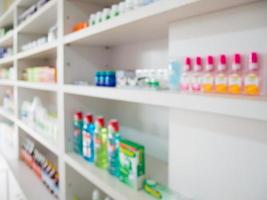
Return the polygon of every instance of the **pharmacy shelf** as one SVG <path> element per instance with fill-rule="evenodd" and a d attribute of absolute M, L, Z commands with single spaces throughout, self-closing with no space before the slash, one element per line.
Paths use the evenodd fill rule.
<path fill-rule="evenodd" d="M 15 6 L 13 3 L 4 14 L 0 16 L 0 27 L 3 27 L 7 25 L 13 24 L 13 15 Z"/>
<path fill-rule="evenodd" d="M 6 80 L 2 79 L 2 81 L 0 78 L 0 86 L 15 86 L 16 85 L 16 81 L 10 80 Z"/>
<path fill-rule="evenodd" d="M 57 41 L 53 41 L 55 42 L 48 43 L 30 50 L 23 52 L 19 53 L 17 56 L 18 59 L 35 58 L 43 58 L 50 57 L 50 56 L 54 57 L 56 54 Z"/>
<path fill-rule="evenodd" d="M 0 60 L 0 65 L 12 64 L 14 59 L 14 57 L 12 56 L 8 57 L 2 58 Z"/>
<path fill-rule="evenodd" d="M 94 45 L 105 45 L 109 46 L 141 41 L 151 40 L 166 37 L 168 34 L 168 28 L 171 22 L 186 18 L 224 9 L 230 7 L 252 2 L 257 0 L 235 0 L 237 1 L 227 0 L 222 3 L 220 1 L 208 0 L 204 1 L 198 0 L 168 0 L 164 1 L 160 1 L 150 5 L 140 8 L 117 17 L 113 19 L 77 32 L 67 35 L 64 39 L 65 44 Z"/>
<path fill-rule="evenodd" d="M 74 153 L 69 153 L 64 156 L 65 160 L 65 162 L 69 165 L 79 173 L 102 190 L 109 195 L 112 199 L 121 200 L 152 200 L 152 198 L 142 191 L 136 191 L 120 182 L 119 180 L 109 175 L 107 171 L 99 169 L 93 165 L 91 165 L 82 158 Z"/>
<path fill-rule="evenodd" d="M 57 15 L 54 13 L 57 13 L 57 2 L 56 0 L 52 0 L 47 3 L 35 13 L 19 25 L 17 29 L 18 32 L 29 33 L 34 33 L 39 34 L 37 33 L 43 34 L 48 32 L 49 27 L 50 27 L 56 23 Z M 41 21 L 42 23 L 39 22 Z"/>
<path fill-rule="evenodd" d="M 18 87 L 32 89 L 46 91 L 57 91 L 58 87 L 58 85 L 54 83 L 40 83 L 32 82 L 22 81 L 18 81 L 17 84 Z"/>
<path fill-rule="evenodd" d="M 9 31 L 6 35 L 1 38 L 0 39 L 0 47 L 7 47 L 12 45 L 13 43 L 13 37 L 14 33 L 12 29 L 11 31 Z"/>
<path fill-rule="evenodd" d="M 20 128 L 30 136 L 45 147 L 53 153 L 58 156 L 59 154 L 59 152 L 56 144 L 43 137 L 40 133 L 38 133 L 30 127 L 23 122 L 24 121 L 18 120 L 17 119 L 17 124 L 19 128 Z"/>
<path fill-rule="evenodd" d="M 16 118 L 14 114 L 8 111 L 7 111 L 4 109 L 0 107 L 0 115 L 1 115 L 7 119 L 13 122 L 16 122 Z"/>
<path fill-rule="evenodd" d="M 2 154 L 18 183 L 24 194 L 28 200 L 36 200 L 34 199 L 43 200 L 56 200 L 56 199 L 49 191 L 42 182 L 27 165 L 20 160 L 16 157 L 8 155 L 10 153 L 3 153 L 2 151 Z"/>
<path fill-rule="evenodd" d="M 64 85 L 64 91 L 65 93 L 78 95 L 122 101 L 152 105 L 174 108 L 205 112 L 213 113 L 245 118 L 259 120 L 263 120 L 267 121 L 267 98 L 263 97 L 250 97 L 240 96 L 218 95 L 182 94 L 182 93 L 167 91 L 157 91 L 137 89 L 129 89 L 111 88 L 91 86 L 86 86 Z"/>

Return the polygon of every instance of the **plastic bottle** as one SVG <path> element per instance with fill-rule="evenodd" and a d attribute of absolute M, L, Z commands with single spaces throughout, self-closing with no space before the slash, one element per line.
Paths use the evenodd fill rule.
<path fill-rule="evenodd" d="M 180 80 L 181 76 L 181 72 L 182 68 L 180 63 L 178 61 L 174 61 L 169 64 L 169 88 L 172 90 L 178 90 L 180 89 L 180 85 L 179 85 L 181 81 Z"/>
<path fill-rule="evenodd" d="M 216 71 L 215 80 L 215 92 L 220 93 L 227 93 L 228 87 L 227 89 L 228 85 L 227 68 L 226 56 L 224 55 L 220 55 L 219 64 Z"/>
<path fill-rule="evenodd" d="M 106 72 L 105 81 L 105 86 L 110 87 L 115 87 L 116 85 L 116 75 L 115 71 L 108 71 Z"/>
<path fill-rule="evenodd" d="M 120 137 L 119 128 L 119 124 L 118 120 L 114 119 L 111 119 L 108 126 L 108 144 L 109 162 L 109 166 L 108 170 L 111 175 L 118 177 L 119 175 L 119 145 Z"/>
<path fill-rule="evenodd" d="M 242 86 L 242 73 L 241 58 L 240 54 L 235 54 L 234 57 L 234 62 L 231 68 L 231 71 L 228 80 L 228 92 L 231 94 L 241 94 Z"/>
<path fill-rule="evenodd" d="M 181 79 L 181 90 L 184 91 L 189 91 L 190 87 L 190 74 L 192 71 L 192 66 L 191 59 L 190 57 L 186 57 L 185 62 L 185 64 L 183 68 L 183 71 Z"/>
<path fill-rule="evenodd" d="M 207 58 L 207 62 L 205 68 L 205 74 L 203 76 L 202 91 L 208 93 L 210 93 L 214 91 L 214 73 L 213 75 L 215 65 L 214 62 L 214 57 L 212 56 L 208 56 Z"/>
<path fill-rule="evenodd" d="M 80 155 L 83 155 L 82 146 L 83 145 L 82 140 L 83 121 L 83 113 L 81 112 L 77 112 L 76 114 L 75 112 L 74 118 L 73 125 L 74 123 L 73 140 L 73 147 L 74 152 L 75 152 Z"/>
<path fill-rule="evenodd" d="M 96 189 L 95 189 L 92 194 L 92 200 L 102 200 L 100 198 L 100 194 L 98 190 Z"/>
<path fill-rule="evenodd" d="M 85 118 L 84 116 L 83 129 L 83 156 L 86 160 L 90 162 L 94 162 L 94 130 L 93 115 L 89 113 L 90 114 L 86 114 Z"/>
<path fill-rule="evenodd" d="M 112 5 L 110 14 L 110 18 L 113 18 L 119 15 L 119 5 L 117 4 L 113 4 L 115 5 Z"/>
<path fill-rule="evenodd" d="M 108 167 L 108 132 L 106 128 L 104 127 L 105 125 L 105 121 L 103 117 L 97 117 L 96 121 L 95 122 L 95 133 L 94 137 L 95 157 L 95 165 L 100 168 L 105 169 Z"/>
<path fill-rule="evenodd" d="M 196 62 L 193 69 L 194 72 L 193 73 L 191 81 L 192 85 L 191 83 L 191 90 L 194 92 L 201 92 L 202 78 L 201 76 L 203 75 L 201 73 L 203 69 L 202 62 L 202 58 L 200 57 L 196 57 Z"/>
<path fill-rule="evenodd" d="M 248 68 L 244 79 L 244 94 L 249 95 L 260 95 L 261 92 L 260 89 L 260 68 L 258 61 L 258 55 L 256 52 L 252 52 L 250 55 Z"/>

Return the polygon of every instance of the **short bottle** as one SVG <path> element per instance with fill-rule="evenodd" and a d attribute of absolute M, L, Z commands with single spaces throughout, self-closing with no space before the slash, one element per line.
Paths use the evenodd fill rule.
<path fill-rule="evenodd" d="M 191 90 L 196 93 L 201 92 L 202 78 L 202 72 L 203 68 L 202 63 L 202 58 L 200 57 L 196 57 L 196 61 L 194 66 L 193 69 L 193 73 L 191 77 Z"/>
<path fill-rule="evenodd" d="M 83 125 L 83 156 L 85 159 L 86 160 L 92 163 L 93 161 L 94 163 L 94 130 L 93 115 L 89 113 L 85 115 Z"/>
<path fill-rule="evenodd" d="M 105 127 L 105 121 L 103 117 L 97 117 L 95 123 L 94 142 L 95 163 L 96 166 L 103 169 L 107 169 L 108 165 L 108 132 L 106 128 Z"/>
<path fill-rule="evenodd" d="M 215 78 L 215 91 L 216 93 L 220 93 L 222 94 L 227 93 L 228 88 L 228 84 L 227 69 L 228 71 L 226 55 L 220 55 L 219 62 L 218 66 L 217 67 Z"/>
<path fill-rule="evenodd" d="M 74 118 L 73 123 L 74 127 L 73 136 L 73 148 L 74 152 L 80 155 L 83 155 L 82 148 L 83 143 L 82 142 L 82 138 L 83 122 L 83 114 L 82 112 L 78 112 L 74 114 Z"/>
<path fill-rule="evenodd" d="M 202 91 L 208 93 L 210 93 L 214 91 L 214 74 L 213 74 L 215 66 L 214 59 L 214 57 L 212 56 L 208 56 L 207 58 L 207 62 L 205 68 L 205 72 L 203 76 L 202 83 Z"/>
<path fill-rule="evenodd" d="M 230 75 L 229 73 L 228 84 L 228 91 L 230 94 L 234 94 L 238 95 L 241 94 L 243 82 L 242 79 L 242 70 L 241 55 L 237 53 L 237 54 L 234 55 L 234 61 L 232 65 Z"/>
<path fill-rule="evenodd" d="M 244 79 L 244 94 L 246 95 L 250 95 L 255 96 L 260 95 L 261 91 L 261 87 L 260 82 L 261 84 L 260 75 L 260 68 L 258 60 L 258 55 L 256 52 L 252 52 L 250 55 L 249 62 Z"/>
<path fill-rule="evenodd" d="M 119 146 L 120 138 L 119 125 L 119 121 L 115 119 L 111 119 L 108 126 L 108 147 L 109 161 L 109 165 L 108 170 L 111 175 L 118 177 L 119 175 Z"/>
<path fill-rule="evenodd" d="M 186 57 L 181 78 L 181 90 L 186 92 L 190 90 L 191 83 L 190 80 L 190 75 L 192 72 L 192 66 L 191 59 L 190 57 Z"/>

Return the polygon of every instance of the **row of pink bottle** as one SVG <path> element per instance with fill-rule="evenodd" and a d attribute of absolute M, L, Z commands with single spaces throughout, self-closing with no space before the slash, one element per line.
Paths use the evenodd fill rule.
<path fill-rule="evenodd" d="M 210 55 L 206 57 L 206 62 L 204 66 L 203 61 L 204 59 L 200 57 L 196 57 L 193 65 L 193 59 L 189 57 L 185 58 L 185 63 L 181 79 L 181 90 L 184 91 L 196 92 L 215 93 L 220 93 L 254 95 L 258 95 L 262 94 L 261 88 L 262 80 L 262 69 L 260 68 L 258 56 L 257 52 L 252 52 L 249 57 L 249 61 L 246 66 L 243 57 L 238 53 L 228 58 L 226 55 L 220 55 L 218 59 L 218 64 L 216 65 L 215 61 L 215 57 Z"/>

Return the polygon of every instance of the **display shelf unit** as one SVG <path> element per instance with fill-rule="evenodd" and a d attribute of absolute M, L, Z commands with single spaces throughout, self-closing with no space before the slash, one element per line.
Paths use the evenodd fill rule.
<path fill-rule="evenodd" d="M 71 34 L 71 27 L 77 22 L 88 19 L 90 14 L 113 4 L 107 0 L 52 0 L 18 26 L 17 18 L 20 13 L 38 1 L 34 0 L 17 0 L 0 18 L 0 27 L 14 23 L 14 30 L 0 40 L 0 47 L 13 46 L 14 56 L 0 60 L 0 67 L 9 67 L 14 64 L 16 81 L 0 80 L 0 91 L 7 86 L 13 89 L 15 103 L 14 116 L 0 109 L 0 116 L 14 123 L 19 150 L 22 138 L 31 138 L 56 158 L 60 176 L 60 200 L 73 200 L 71 190 L 81 192 L 84 199 L 90 199 L 90 192 L 95 188 L 99 188 L 103 194 L 115 200 L 148 200 L 152 199 L 143 191 L 134 191 L 106 172 L 88 163 L 81 157 L 73 153 L 71 135 L 73 130 L 72 123 L 73 114 L 77 111 L 92 112 L 96 115 L 103 115 L 108 119 L 116 117 L 120 120 L 124 137 L 145 145 L 147 158 L 157 156 L 147 168 L 148 176 L 159 180 L 174 190 L 194 199 L 221 199 L 213 193 L 220 194 L 229 186 L 220 175 L 232 174 L 236 167 L 228 173 L 229 158 L 225 158 L 223 162 L 217 160 L 223 169 L 212 162 L 213 170 L 223 170 L 214 175 L 215 179 L 206 178 L 202 175 L 207 173 L 205 164 L 216 158 L 210 152 L 221 154 L 226 149 L 238 158 L 244 154 L 246 147 L 254 142 L 252 159 L 259 158 L 258 144 L 259 138 L 266 138 L 263 133 L 267 128 L 267 97 L 252 97 L 208 94 L 188 94 L 175 91 L 163 91 L 127 88 L 113 88 L 73 85 L 75 81 L 86 81 L 92 84 L 95 71 L 101 70 L 124 70 L 141 68 L 162 67 L 166 68 L 170 60 L 183 58 L 188 55 L 194 57 L 200 53 L 203 57 L 209 54 L 218 55 L 224 52 L 228 55 L 239 50 L 247 54 L 256 49 L 262 53 L 262 63 L 266 63 L 267 48 L 260 43 L 254 38 L 264 38 L 267 32 L 265 19 L 267 4 L 265 0 L 238 0 L 234 1 L 204 0 L 163 0 L 119 16 L 113 19 Z M 59 133 L 57 142 L 52 142 L 19 119 L 20 107 L 25 99 L 31 101 L 33 96 L 39 96 L 47 107 L 57 113 Z M 28 200 L 43 199 L 55 199 L 27 166 L 19 160 L 18 155 L 11 158 L 6 158 Z M 57 67 L 57 83 L 40 83 L 23 81 L 23 71 L 30 66 L 44 66 L 52 65 Z M 21 46 L 29 41 L 47 35 L 48 28 L 57 23 L 57 40 L 27 51 L 21 51 Z M 205 182 L 209 187 L 218 186 L 218 180 L 223 180 L 222 186 L 208 192 L 201 184 Z M 79 187 L 79 175 L 91 190 L 85 191 Z M 252 199 L 262 199 L 264 192 L 254 189 L 252 194 L 262 194 Z M 253 161 L 244 159 L 246 163 L 262 163 L 264 159 Z M 230 24 L 234 31 L 228 29 L 220 24 Z M 233 158 L 241 168 L 243 160 Z M 228 191 L 224 199 L 234 199 Z M 224 148 L 217 150 L 213 145 L 224 146 Z M 259 182 L 251 177 L 249 183 Z M 201 187 L 187 185 L 194 182 Z M 240 38 L 246 43 L 234 42 Z M 237 144 L 237 150 L 228 147 Z M 240 195 L 240 199 L 246 199 L 241 193 L 237 191 Z M 163 176 L 156 178 L 155 173 Z M 265 144 L 265 139 L 259 143 Z M 224 47 L 227 42 L 229 48 Z M 267 177 L 263 170 L 263 177 Z M 207 48 L 202 47 L 207 43 Z M 248 145 L 245 141 L 251 141 Z M 197 170 L 194 166 L 200 166 Z"/>

